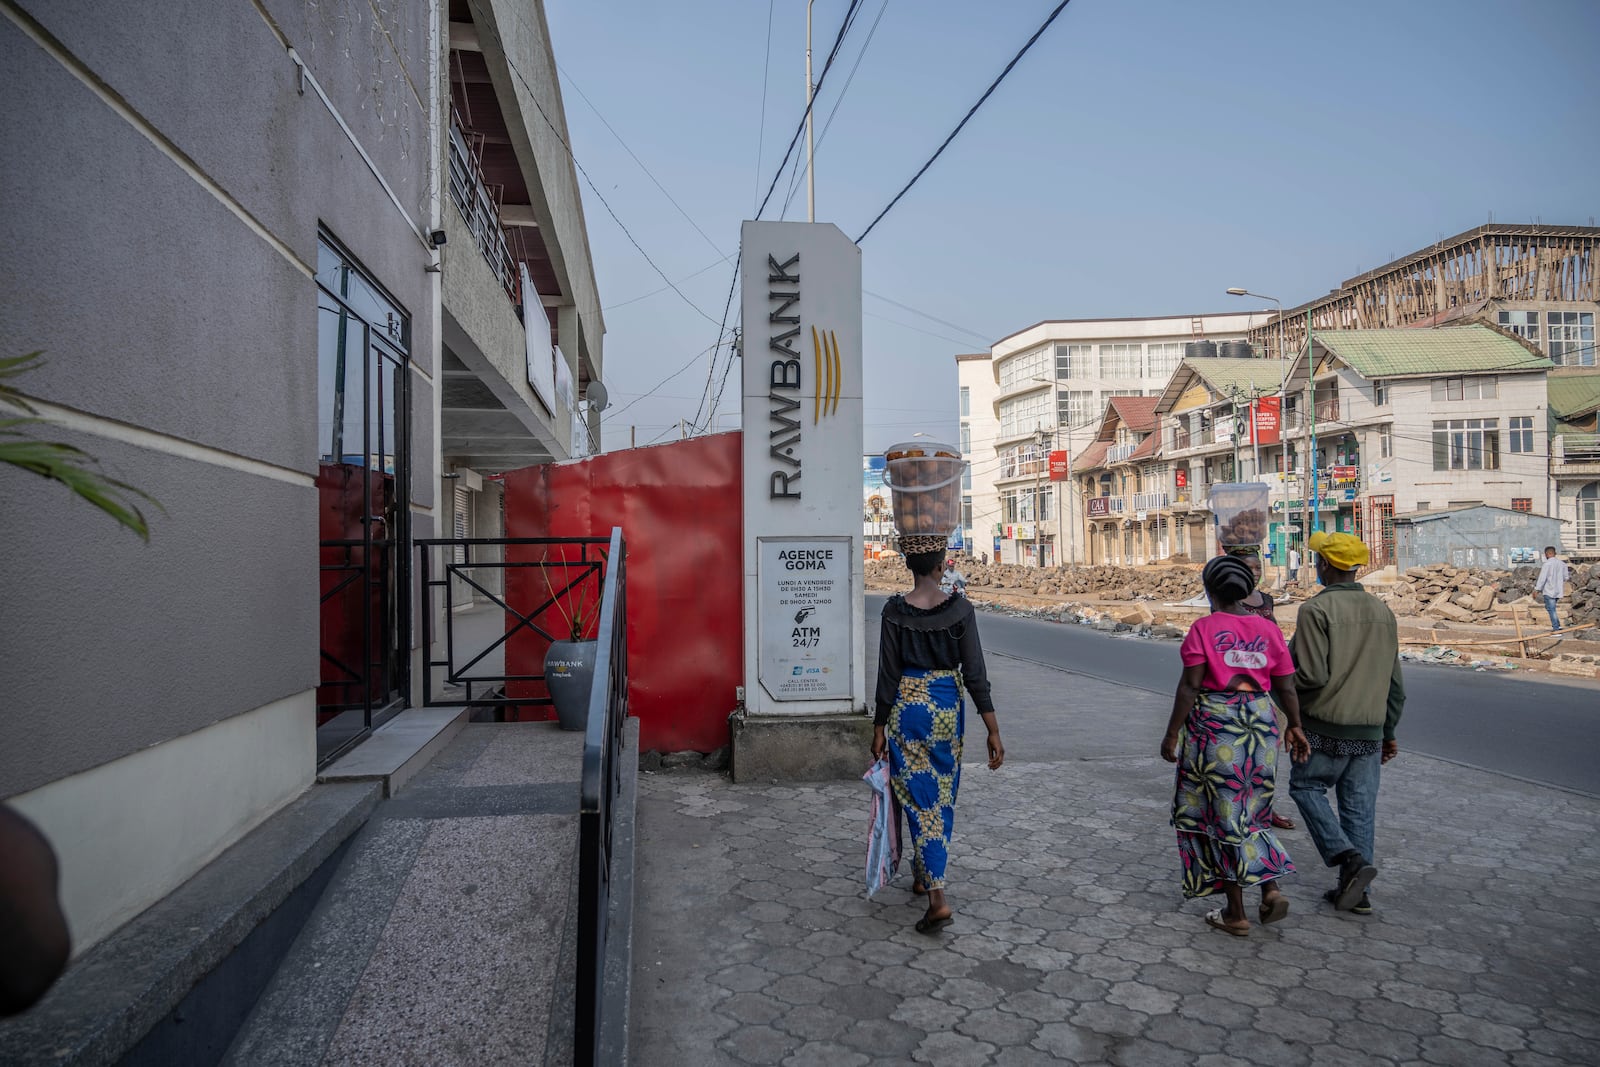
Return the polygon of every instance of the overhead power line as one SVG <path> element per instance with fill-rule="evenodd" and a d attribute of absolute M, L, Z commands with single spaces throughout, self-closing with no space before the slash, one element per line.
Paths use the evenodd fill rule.
<path fill-rule="evenodd" d="M 1017 64 L 1068 5 L 1072 0 L 1062 0 L 994 80 L 933 154 L 855 240 L 858 245 L 896 205 L 940 156 Z"/>
<path fill-rule="evenodd" d="M 769 83 L 772 31 L 775 0 L 769 0 L 769 11 L 763 77 L 763 87 L 758 138 L 758 151 L 752 204 L 756 204 L 760 194 L 759 181 L 764 156 L 764 136 Z"/>
<path fill-rule="evenodd" d="M 821 150 L 838 110 L 849 90 L 874 37 L 889 4 L 889 0 L 883 0 L 861 49 L 842 88 L 831 109 L 821 131 L 818 135 L 813 153 Z M 780 215 L 786 215 L 788 208 L 799 188 L 799 171 L 797 166 Z"/>
<path fill-rule="evenodd" d="M 832 46 L 793 136 L 768 189 L 755 214 L 758 220 L 770 200 L 794 151 L 807 119 L 812 113 L 816 99 L 838 55 L 863 0 L 851 0 Z M 706 396 L 697 411 L 692 432 L 701 431 L 700 417 L 707 412 L 705 401 L 710 403 L 708 419 L 713 417 L 724 391 L 737 355 L 735 346 L 730 344 L 728 355 L 721 378 L 713 395 L 708 385 Z M 722 319 L 719 323 L 719 346 L 727 332 L 727 320 L 735 290 L 738 284 L 742 250 L 736 260 Z"/>

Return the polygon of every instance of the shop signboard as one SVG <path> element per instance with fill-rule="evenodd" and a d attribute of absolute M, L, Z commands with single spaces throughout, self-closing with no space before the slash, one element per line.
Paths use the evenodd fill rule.
<path fill-rule="evenodd" d="M 1065 450 L 1054 450 L 1049 453 L 1049 476 L 1051 481 L 1063 481 L 1068 479 L 1070 468 L 1069 453 Z"/>
<path fill-rule="evenodd" d="M 763 688 L 774 700 L 785 701 L 848 698 L 851 694 L 852 627 L 851 538 L 763 538 L 760 543 L 759 585 L 761 618 L 766 622 L 759 636 L 759 677 Z"/>
<path fill-rule="evenodd" d="M 1110 501 L 1109 497 L 1092 497 L 1087 500 L 1087 515 L 1092 518 L 1097 517 L 1105 517 L 1109 515 L 1109 507 Z"/>

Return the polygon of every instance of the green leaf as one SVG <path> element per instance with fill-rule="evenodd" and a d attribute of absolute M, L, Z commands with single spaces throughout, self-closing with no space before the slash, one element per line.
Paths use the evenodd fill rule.
<path fill-rule="evenodd" d="M 23 395 L 13 387 L 4 384 L 5 379 L 13 378 L 43 365 L 42 351 L 35 351 L 19 357 L 0 358 L 0 401 L 32 414 L 37 413 Z"/>
<path fill-rule="evenodd" d="M 150 528 L 144 514 L 133 498 L 137 498 L 164 512 L 159 502 L 148 494 L 124 482 L 107 477 L 89 468 L 97 461 L 80 449 L 64 443 L 39 441 L 24 437 L 19 440 L 0 442 L 0 462 L 8 463 L 63 485 L 76 495 L 148 541 Z M 7 420 L 3 425 L 28 420 Z M 21 436 L 13 432 L 9 436 Z"/>

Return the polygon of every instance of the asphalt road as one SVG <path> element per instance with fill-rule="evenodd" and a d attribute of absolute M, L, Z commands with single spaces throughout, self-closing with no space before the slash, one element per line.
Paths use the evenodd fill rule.
<path fill-rule="evenodd" d="M 1600 748 L 1600 685 L 1536 680 L 1534 675 L 1500 674 L 1410 663 L 1404 666 L 1408 700 L 1398 735 L 1402 748 L 1543 783 L 1600 796 L 1600 764 L 1593 756 Z M 1170 696 L 1179 675 L 1178 643 L 1109 635 L 1088 628 L 985 613 L 981 614 L 981 634 L 986 651 L 1037 662 L 1067 672 Z M 1004 701 L 1004 659 L 989 662 L 998 704 Z M 873 637 L 885 597 L 871 594 L 867 599 L 868 625 Z"/>

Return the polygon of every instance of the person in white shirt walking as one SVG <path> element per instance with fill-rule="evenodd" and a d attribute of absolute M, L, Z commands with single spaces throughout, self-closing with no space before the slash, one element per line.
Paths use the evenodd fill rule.
<path fill-rule="evenodd" d="M 1294 584 L 1298 583 L 1301 558 L 1298 549 L 1292 547 L 1288 549 L 1287 560 L 1289 579 L 1289 583 Z"/>
<path fill-rule="evenodd" d="M 1562 629 L 1557 612 L 1557 603 L 1563 595 L 1570 575 L 1570 569 L 1567 563 L 1557 557 L 1557 550 L 1552 546 L 1547 546 L 1544 551 L 1545 559 L 1534 589 L 1535 593 L 1542 596 L 1554 631 Z"/>

